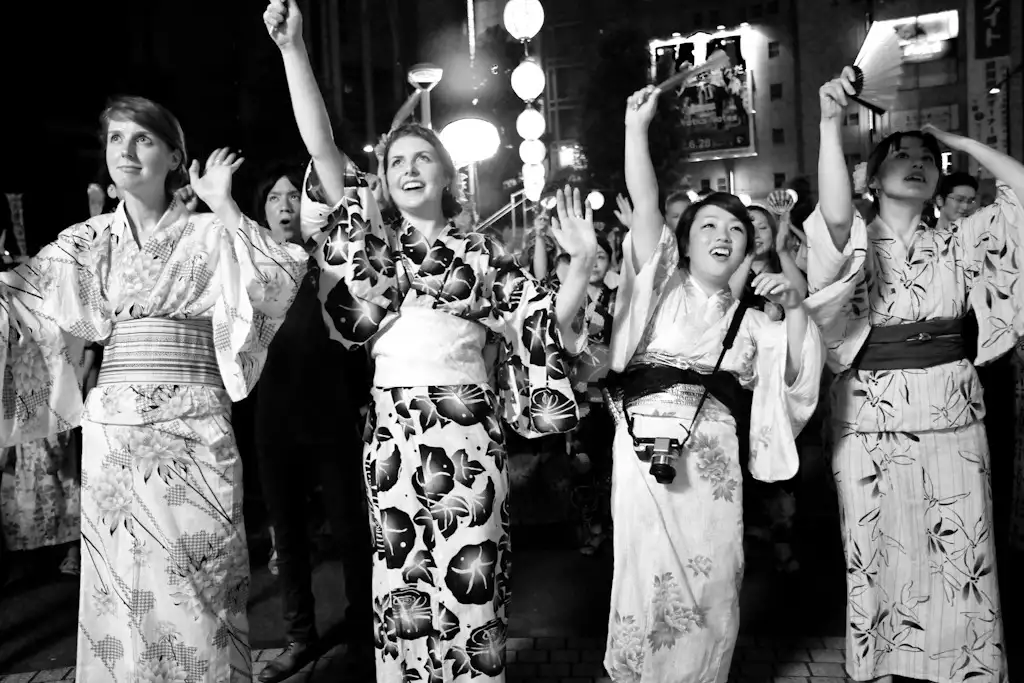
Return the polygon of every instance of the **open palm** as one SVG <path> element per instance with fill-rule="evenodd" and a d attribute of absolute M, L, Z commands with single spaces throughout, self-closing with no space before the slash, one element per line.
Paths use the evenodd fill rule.
<path fill-rule="evenodd" d="M 551 232 L 558 244 L 572 258 L 581 257 L 588 258 L 597 253 L 597 243 L 593 220 L 593 211 L 589 204 L 584 205 L 579 188 L 574 190 L 567 186 L 564 191 L 560 190 L 556 193 L 556 210 L 558 217 L 551 225 Z"/>
<path fill-rule="evenodd" d="M 231 198 L 232 177 L 244 161 L 244 158 L 238 156 L 227 148 L 216 149 L 209 157 L 201 175 L 198 160 L 194 160 L 189 169 L 191 186 L 196 195 L 212 209 L 223 204 Z"/>

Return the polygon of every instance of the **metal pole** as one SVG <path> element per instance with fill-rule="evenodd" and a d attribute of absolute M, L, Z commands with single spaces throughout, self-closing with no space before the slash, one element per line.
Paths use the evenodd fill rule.
<path fill-rule="evenodd" d="M 431 101 L 430 103 L 431 95 L 429 90 L 423 93 L 421 104 L 421 110 L 422 124 L 427 128 L 432 129 L 431 108 Z"/>

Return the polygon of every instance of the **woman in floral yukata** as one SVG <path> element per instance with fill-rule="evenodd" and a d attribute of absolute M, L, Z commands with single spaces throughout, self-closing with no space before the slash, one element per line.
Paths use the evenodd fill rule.
<path fill-rule="evenodd" d="M 246 612 L 249 572 L 242 512 L 242 466 L 230 422 L 231 401 L 244 399 L 257 380 L 268 349 L 306 270 L 307 255 L 300 245 L 275 245 L 269 232 L 242 216 L 230 195 L 232 175 L 243 161 L 222 148 L 209 156 L 203 176 L 196 160 L 188 167 L 183 134 L 175 117 L 160 105 L 136 96 L 112 100 L 101 118 L 107 168 L 123 199 L 115 210 L 66 229 L 29 262 L 3 274 L 0 286 L 0 352 L 6 367 L 0 425 L 0 446 L 7 446 L 82 426 L 83 439 L 81 584 L 76 677 L 79 682 L 169 680 L 249 683 L 252 679 Z M 84 406 L 74 363 L 86 341 L 107 345 L 98 383 Z M 174 193 L 188 182 L 214 214 L 193 214 Z"/>
<path fill-rule="evenodd" d="M 335 146 L 327 113 L 302 41 L 301 19 L 296 2 L 273 1 L 263 15 L 270 35 L 280 47 L 299 130 L 313 161 L 304 184 L 303 231 L 314 243 L 324 315 L 333 338 L 350 348 L 368 343 L 375 365 L 364 460 L 371 524 L 376 540 L 373 573 L 377 678 L 381 683 L 408 680 L 439 682 L 504 681 L 509 589 L 508 477 L 500 416 L 526 437 L 569 431 L 578 423 L 568 372 L 567 350 L 577 355 L 587 340 L 582 330 L 582 306 L 597 247 L 590 209 L 584 211 L 578 190 L 566 207 L 566 196 L 559 194 L 559 225 L 553 233 L 574 262 L 556 297 L 527 275 L 499 246 L 478 234 L 461 231 L 450 221 L 460 209 L 452 193 L 456 168 L 434 133 L 419 126 L 404 126 L 388 135 L 381 154 L 383 191 L 394 207 L 394 219 L 385 223 L 363 173 Z M 497 397 L 488 384 L 483 349 L 489 329 L 502 337 Z"/>
<path fill-rule="evenodd" d="M 806 303 L 829 344 L 829 365 L 837 374 L 831 393 L 832 465 L 838 488 L 847 571 L 847 671 L 854 680 L 891 680 L 893 676 L 940 682 L 994 682 L 1008 680 L 993 539 L 988 443 L 983 422 L 985 407 L 975 365 L 989 362 L 1012 349 L 1018 338 L 1020 318 L 1020 231 L 1024 226 L 1024 165 L 978 142 L 932 128 L 890 135 L 879 143 L 867 161 L 867 184 L 876 201 L 877 217 L 868 226 L 852 206 L 850 177 L 843 156 L 841 128 L 848 97 L 854 93 L 852 67 L 820 89 L 819 205 L 804 224 L 809 245 L 808 278 L 812 294 Z M 930 229 L 922 223 L 922 211 L 939 181 L 940 142 L 955 151 L 970 154 L 1000 181 L 995 203 L 968 217 Z M 962 327 L 972 308 L 979 330 L 976 359 L 969 358 Z"/>
<path fill-rule="evenodd" d="M 761 311 L 743 309 L 730 290 L 728 281 L 754 247 L 754 229 L 743 203 L 731 194 L 714 193 L 687 208 L 674 231 L 659 212 L 658 187 L 648 147 L 648 130 L 661 92 L 650 86 L 632 96 L 626 114 L 625 180 L 634 205 L 633 226 L 624 243 L 620 283 L 611 343 L 611 368 L 618 374 L 609 393 L 616 421 L 612 495 L 614 570 L 605 666 L 615 683 L 725 683 L 739 630 L 739 592 L 743 570 L 742 476 L 735 414 L 742 389 L 753 389 L 749 467 L 754 477 L 765 482 L 788 479 L 796 473 L 799 461 L 793 440 L 815 409 L 825 352 L 817 331 L 802 308 L 800 291 L 781 274 L 761 273 L 752 282 L 754 293 L 784 307 L 786 322 L 773 322 Z M 647 461 L 649 443 L 670 439 L 681 445 L 674 478 L 665 478 Z M 726 336 L 736 317 L 741 315 L 734 345 L 725 353 Z"/>

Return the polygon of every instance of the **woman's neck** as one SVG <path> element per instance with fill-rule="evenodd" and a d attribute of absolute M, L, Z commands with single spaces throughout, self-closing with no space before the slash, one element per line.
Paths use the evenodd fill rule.
<path fill-rule="evenodd" d="M 710 278 L 690 270 L 690 276 L 694 281 L 703 291 L 706 295 L 710 296 L 728 287 L 728 280 L 723 283 L 719 282 L 714 278 Z"/>
<path fill-rule="evenodd" d="M 428 217 L 420 216 L 415 214 L 403 212 L 403 217 L 408 223 L 419 231 L 424 237 L 429 242 L 437 237 L 447 224 L 447 220 L 439 213 Z"/>
<path fill-rule="evenodd" d="M 125 210 L 140 239 L 153 231 L 168 208 L 169 202 L 165 192 L 161 191 L 157 194 L 152 195 L 124 193 Z"/>
<path fill-rule="evenodd" d="M 921 216 L 923 209 L 923 202 L 912 202 L 881 198 L 878 217 L 900 238 L 904 245 L 908 245 L 921 222 Z"/>

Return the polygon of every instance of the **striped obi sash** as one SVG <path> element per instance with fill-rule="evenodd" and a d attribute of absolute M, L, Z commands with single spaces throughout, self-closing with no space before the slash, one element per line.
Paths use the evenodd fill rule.
<path fill-rule="evenodd" d="M 211 319 L 177 320 L 154 318 L 143 318 L 115 322 L 109 344 L 105 348 L 97 384 L 144 384 L 199 385 L 224 388 L 216 357 Z"/>

